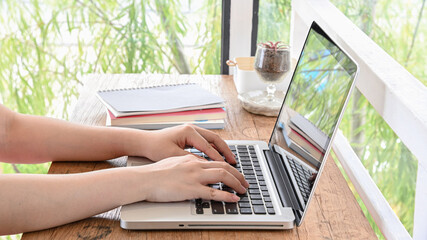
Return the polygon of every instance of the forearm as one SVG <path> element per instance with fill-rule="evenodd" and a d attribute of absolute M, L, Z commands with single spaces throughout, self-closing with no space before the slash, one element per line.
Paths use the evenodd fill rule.
<path fill-rule="evenodd" d="M 135 141 L 138 141 L 139 147 L 144 140 L 146 132 L 142 131 L 120 128 L 94 127 L 75 124 L 60 120 L 49 118 L 19 114 L 15 114 L 12 124 L 9 125 L 8 134 L 7 142 L 2 150 L 4 154 L 2 161 L 10 162 L 31 163 L 53 161 L 83 161 L 88 160 L 92 161 L 109 159 L 125 155 L 131 155 L 135 149 Z"/>
<path fill-rule="evenodd" d="M 144 174 L 138 173 L 142 169 L 132 168 L 118 168 L 88 173 L 64 175 L 32 175 L 28 174 L 16 175 L 0 175 L 0 192 L 1 196 L 0 213 L 0 235 L 32 231 L 48 228 L 79 220 L 101 213 L 119 206 L 125 204 L 145 199 L 145 187 L 147 184 L 144 180 Z"/>

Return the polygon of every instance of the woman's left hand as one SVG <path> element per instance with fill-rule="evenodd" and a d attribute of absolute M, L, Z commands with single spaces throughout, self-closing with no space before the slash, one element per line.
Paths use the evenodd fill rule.
<path fill-rule="evenodd" d="M 144 156 L 154 161 L 158 161 L 169 157 L 178 156 L 182 156 L 190 153 L 184 150 L 185 148 L 194 147 L 209 156 L 212 160 L 219 161 L 224 161 L 223 155 L 228 163 L 232 164 L 236 163 L 234 154 L 230 150 L 225 141 L 220 138 L 219 135 L 208 130 L 192 125 L 184 125 L 156 131 L 144 132 L 144 140 L 140 143 L 143 148 L 147 150 L 142 156 Z"/>

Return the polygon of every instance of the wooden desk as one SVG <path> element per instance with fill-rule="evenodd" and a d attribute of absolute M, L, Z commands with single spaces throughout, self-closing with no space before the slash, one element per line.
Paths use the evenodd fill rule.
<path fill-rule="evenodd" d="M 120 228 L 119 221 L 119 208 L 110 211 L 84 220 L 39 232 L 25 233 L 21 239 L 147 239 L 303 239 L 376 239 L 376 236 L 347 185 L 345 180 L 333 160 L 329 159 L 304 222 L 301 226 L 292 230 L 276 231 L 222 230 L 143 231 L 130 231 Z M 204 76 L 190 75 L 154 75 L 118 74 L 116 75 L 90 75 L 84 80 L 85 84 L 81 90 L 81 94 L 71 117 L 71 121 L 91 125 L 105 125 L 105 109 L 95 96 L 95 92 L 100 89 L 105 89 L 150 86 L 175 83 L 194 82 L 222 96 L 227 101 L 227 117 L 225 130 L 216 130 L 224 139 L 243 139 L 268 141 L 276 118 L 253 115 L 242 109 L 236 97 L 236 90 L 231 76 L 208 75 Z M 48 174 L 63 174 L 92 171 L 107 168 L 125 166 L 126 157 L 102 162 L 55 162 L 51 166 Z"/>

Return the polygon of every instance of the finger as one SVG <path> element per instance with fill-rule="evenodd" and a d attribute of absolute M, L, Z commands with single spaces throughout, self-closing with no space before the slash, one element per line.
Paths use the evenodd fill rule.
<path fill-rule="evenodd" d="M 218 201 L 232 202 L 236 202 L 240 200 L 240 199 L 237 195 L 224 191 L 205 186 L 203 186 L 202 195 L 201 193 L 201 198 L 206 199 Z"/>
<path fill-rule="evenodd" d="M 217 150 L 214 149 L 211 145 L 198 131 L 194 129 L 194 126 L 188 126 L 192 129 L 189 130 L 190 134 L 187 138 L 186 141 L 187 141 L 187 145 L 190 145 L 203 152 L 209 156 L 212 159 L 216 161 L 223 161 L 222 157 Z"/>
<path fill-rule="evenodd" d="M 246 189 L 236 177 L 224 168 L 211 168 L 209 169 L 205 169 L 203 172 L 201 181 L 204 185 L 208 184 L 212 184 L 216 183 L 221 182 L 235 190 L 237 192 L 241 194 L 245 193 Z"/>
<path fill-rule="evenodd" d="M 239 180 L 241 184 L 242 185 L 246 188 L 250 187 L 249 186 L 249 184 L 244 177 L 237 169 L 233 167 L 229 164 L 224 162 L 218 162 L 213 161 L 209 162 L 206 162 L 202 163 L 202 167 L 206 169 L 207 168 L 223 168 L 230 172 L 233 176 Z"/>
<path fill-rule="evenodd" d="M 214 144 L 215 148 L 224 155 L 227 161 L 228 162 L 232 164 L 236 164 L 235 156 L 230 149 L 224 140 L 220 138 L 218 134 L 216 134 L 210 131 L 194 125 L 194 129 L 203 137 L 209 142 Z"/>

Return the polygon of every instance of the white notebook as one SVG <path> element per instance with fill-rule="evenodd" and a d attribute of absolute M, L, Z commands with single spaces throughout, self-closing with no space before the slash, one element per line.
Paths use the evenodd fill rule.
<path fill-rule="evenodd" d="M 116 117 L 138 115 L 159 113 L 183 111 L 199 109 L 224 107 L 224 101 L 222 98 L 195 84 L 180 84 L 176 85 L 172 85 L 144 88 L 121 89 L 97 91 L 97 96 L 101 101 Z"/>

